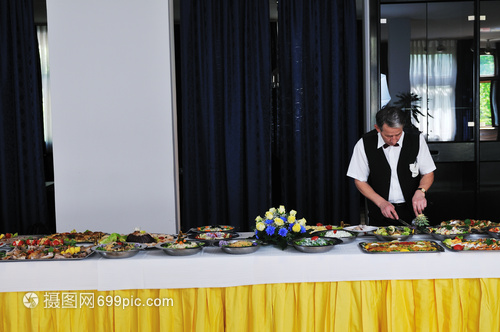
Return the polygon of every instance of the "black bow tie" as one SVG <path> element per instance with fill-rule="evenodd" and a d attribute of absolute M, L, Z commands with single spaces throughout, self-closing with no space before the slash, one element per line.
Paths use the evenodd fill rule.
<path fill-rule="evenodd" d="M 383 146 L 384 150 L 385 149 L 390 146 L 389 144 L 385 143 Z M 399 144 L 397 143 L 393 146 L 399 146 Z"/>

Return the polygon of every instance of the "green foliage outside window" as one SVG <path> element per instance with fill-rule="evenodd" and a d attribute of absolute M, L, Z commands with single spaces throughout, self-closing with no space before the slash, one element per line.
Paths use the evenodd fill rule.
<path fill-rule="evenodd" d="M 490 91 L 491 82 L 481 82 L 480 85 L 480 122 L 482 126 L 492 126 L 491 115 Z"/>
<path fill-rule="evenodd" d="M 481 126 L 492 126 L 491 115 L 491 104 L 490 99 L 491 83 L 484 81 L 480 83 L 480 122 Z M 495 64 L 493 55 L 480 55 L 480 77 L 490 77 L 494 76 L 495 72 Z"/>

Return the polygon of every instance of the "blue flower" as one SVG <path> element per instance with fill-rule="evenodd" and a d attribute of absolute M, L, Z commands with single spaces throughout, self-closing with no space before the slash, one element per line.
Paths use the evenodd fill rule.
<path fill-rule="evenodd" d="M 285 222 L 287 222 L 287 218 L 284 216 L 279 217 Z"/>
<path fill-rule="evenodd" d="M 288 231 L 286 228 L 281 228 L 278 233 L 280 236 L 285 237 L 287 235 Z"/>
<path fill-rule="evenodd" d="M 301 228 L 300 233 L 305 233 L 306 231 L 306 230 L 305 226 L 301 225 Z"/>
<path fill-rule="evenodd" d="M 269 225 L 273 223 L 274 221 L 270 219 L 266 219 L 265 222 L 265 223 Z"/>
<path fill-rule="evenodd" d="M 275 227 L 273 226 L 268 226 L 266 229 L 266 233 L 269 235 L 273 235 L 275 231 Z"/>

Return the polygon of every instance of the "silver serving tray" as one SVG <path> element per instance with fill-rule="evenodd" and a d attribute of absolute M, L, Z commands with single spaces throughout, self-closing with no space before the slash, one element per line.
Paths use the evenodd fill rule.
<path fill-rule="evenodd" d="M 434 241 L 429 241 L 427 242 L 431 242 L 432 246 L 437 249 L 435 250 L 437 251 L 407 251 L 381 252 L 372 252 L 365 249 L 364 246 L 368 243 L 373 243 L 371 242 L 361 242 L 360 241 L 359 246 L 364 253 L 373 254 L 398 254 L 419 253 L 434 253 L 443 252 L 446 250 L 440 245 Z M 413 242 L 419 242 L 417 241 L 410 241 Z"/>
<path fill-rule="evenodd" d="M 497 254 L 500 250 L 457 250 L 452 247 L 449 246 L 444 243 L 442 243 L 442 246 L 451 251 L 456 252 L 497 252 Z M 477 241 L 477 239 L 475 240 L 470 240 L 473 241 Z"/>
<path fill-rule="evenodd" d="M 340 244 L 344 244 L 353 242 L 358 236 L 359 233 L 342 229 L 331 229 L 333 230 L 328 230 L 316 231 L 310 234 L 313 234 L 330 239 L 341 239 L 342 243 L 338 243 Z M 348 237 L 332 237 L 326 236 L 327 232 L 334 231 L 339 231 L 343 231 L 348 233 L 352 235 Z"/>
<path fill-rule="evenodd" d="M 431 232 L 430 229 L 435 228 L 441 228 L 442 226 L 438 227 L 429 227 L 425 228 L 424 234 L 428 234 L 432 236 L 434 238 L 438 240 L 443 241 L 446 239 L 450 238 L 452 239 L 458 236 L 461 236 L 465 238 L 469 236 L 472 233 L 468 232 L 457 234 L 446 234 L 446 235 L 434 233 Z M 470 229 L 467 227 L 458 227 L 456 228 L 463 229 Z"/>
<path fill-rule="evenodd" d="M 0 256 L 0 262 L 23 262 L 44 261 L 77 261 L 84 260 L 92 256 L 95 252 L 92 248 L 90 253 L 85 257 L 77 258 L 57 258 L 37 259 L 19 259 L 3 260 Z M 8 252 L 14 249 L 15 248 L 2 248 L 1 247 L 0 252 Z"/>
<path fill-rule="evenodd" d="M 296 241 L 299 241 L 300 239 L 295 240 L 290 243 L 295 249 L 301 252 L 308 253 L 322 253 L 330 251 L 335 245 L 340 244 L 343 242 L 341 239 L 335 238 L 324 238 L 326 239 L 332 243 L 332 244 L 321 246 L 304 246 L 297 244 L 296 245 Z"/>
<path fill-rule="evenodd" d="M 383 241 L 404 241 L 410 238 L 414 234 L 404 235 L 384 235 L 378 234 L 375 232 L 373 232 L 373 234 L 378 240 Z M 404 227 L 396 226 L 394 227 L 399 230 L 403 230 Z M 379 229 L 383 228 L 387 228 L 385 227 L 379 227 Z"/>
<path fill-rule="evenodd" d="M 92 249 L 103 257 L 105 258 L 114 259 L 127 258 L 135 256 L 138 252 L 146 248 L 147 247 L 143 244 L 134 243 L 136 247 L 136 249 L 132 249 L 125 251 L 107 251 L 99 250 L 96 248 L 104 246 L 102 244 L 100 245 L 94 246 Z"/>
<path fill-rule="evenodd" d="M 500 237 L 500 232 L 492 232 L 488 230 L 487 233 L 489 235 L 495 238 L 499 239 Z"/>
<path fill-rule="evenodd" d="M 228 243 L 228 244 L 233 243 L 240 241 L 249 241 L 253 243 L 253 245 L 252 246 L 242 247 L 235 247 L 221 246 L 222 251 L 227 253 L 230 254 L 248 254 L 256 252 L 260 247 L 260 243 L 256 240 L 252 239 L 241 239 L 237 240 L 224 241 Z"/>
<path fill-rule="evenodd" d="M 230 227 L 229 229 L 219 230 L 198 230 L 197 227 L 192 228 L 187 232 L 198 233 L 203 233 L 222 232 L 234 232 L 236 231 L 234 226 L 226 225 L 207 225 L 205 226 L 199 226 L 202 227 Z"/>
<path fill-rule="evenodd" d="M 160 249 L 165 253 L 172 256 L 187 256 L 196 254 L 202 251 L 204 244 L 203 242 L 193 241 L 198 243 L 198 246 L 193 248 L 175 249 L 177 248 L 168 248 L 161 246 L 166 243 L 160 243 L 156 245 L 156 248 Z"/>
<path fill-rule="evenodd" d="M 213 246 L 218 246 L 220 241 L 228 241 L 239 237 L 239 233 L 227 232 L 220 232 L 222 233 L 226 233 L 230 235 L 228 238 L 216 239 L 200 239 L 196 238 L 197 235 L 202 234 L 207 234 L 205 233 L 201 233 L 191 234 L 188 235 L 187 239 L 191 241 L 200 241 Z M 212 233 L 210 232 L 206 232 L 208 233 Z"/>

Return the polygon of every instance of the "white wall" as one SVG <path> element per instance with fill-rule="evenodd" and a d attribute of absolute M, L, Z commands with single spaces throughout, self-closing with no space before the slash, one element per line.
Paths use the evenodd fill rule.
<path fill-rule="evenodd" d="M 127 233 L 138 227 L 150 232 L 176 233 L 176 213 L 175 112 L 172 60 L 173 54 L 172 0 L 47 0 L 53 139 L 57 231 L 90 230 Z"/>

